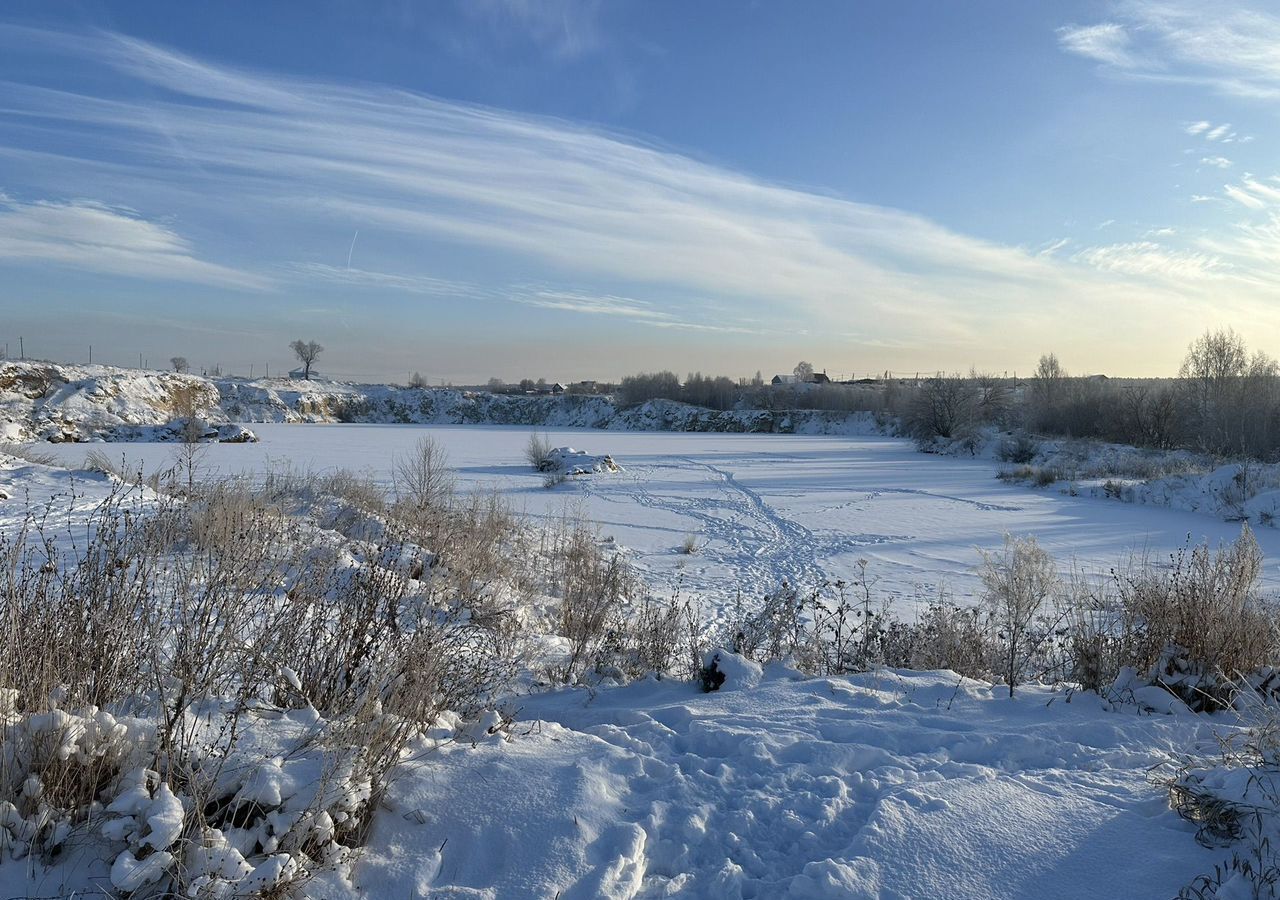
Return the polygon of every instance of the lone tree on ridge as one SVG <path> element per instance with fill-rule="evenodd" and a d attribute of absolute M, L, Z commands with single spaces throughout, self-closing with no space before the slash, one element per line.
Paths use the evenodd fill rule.
<path fill-rule="evenodd" d="M 310 380 L 311 369 L 317 357 L 325 348 L 316 341 L 304 341 L 299 339 L 292 342 L 289 346 L 303 366 L 303 372 L 305 380 Z"/>

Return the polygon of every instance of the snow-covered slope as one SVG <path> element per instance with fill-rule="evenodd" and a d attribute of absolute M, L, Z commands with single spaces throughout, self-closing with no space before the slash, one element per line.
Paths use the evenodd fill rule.
<path fill-rule="evenodd" d="M 507 898 L 939 898 L 989 900 L 1101 897 L 1167 898 L 1220 857 L 1196 844 L 1194 827 L 1177 817 L 1147 771 L 1212 734 L 1213 725 L 1202 717 L 1139 715 L 1133 707 L 1110 709 L 1098 698 L 1030 688 L 1013 700 L 950 673 L 886 672 L 846 678 L 807 679 L 776 666 L 765 671 L 758 686 L 703 695 L 690 685 L 654 681 L 599 691 L 560 691 L 528 698 L 510 738 L 448 748 L 405 770 L 374 827 L 368 852 L 353 872 L 354 887 L 371 895 Z"/>
<path fill-rule="evenodd" d="M 362 423 L 474 424 L 745 433 L 874 434 L 880 430 L 869 415 L 808 411 L 775 412 L 755 410 L 714 411 L 662 399 L 631 408 L 619 408 L 610 397 L 569 395 L 553 396 L 495 394 L 487 392 L 281 379 L 214 379 L 147 370 L 74 366 L 32 362 L 0 362 L 0 441 L 163 440 L 187 407 L 211 426 L 239 423 L 357 422 Z M 229 431 L 217 439 L 229 439 L 239 432 Z"/>
<path fill-rule="evenodd" d="M 228 440 L 253 440 L 245 429 L 232 427 L 221 407 L 218 387 L 208 379 L 184 374 L 124 369 L 101 366 L 75 367 L 36 362 L 0 362 L 0 441 L 46 440 L 56 442 L 92 440 L 176 440 L 191 416 L 202 422 L 201 439 Z"/>

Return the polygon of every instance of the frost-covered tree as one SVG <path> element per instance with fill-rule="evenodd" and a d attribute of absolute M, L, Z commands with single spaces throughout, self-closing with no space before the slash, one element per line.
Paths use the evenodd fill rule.
<path fill-rule="evenodd" d="M 306 341 L 299 339 L 292 342 L 289 346 L 297 358 L 302 364 L 304 372 L 304 378 L 309 380 L 312 367 L 324 347 L 315 341 Z"/>
<path fill-rule="evenodd" d="M 1001 662 L 1011 698 L 1017 684 L 1021 682 L 1025 668 L 1045 638 L 1048 630 L 1038 633 L 1034 627 L 1050 596 L 1058 589 L 1058 579 L 1052 558 L 1037 542 L 1034 537 L 1018 538 L 1006 535 L 1003 550 L 996 552 L 982 552 L 982 565 L 980 573 L 983 585 L 982 596 L 991 614 L 1001 652 Z"/>
<path fill-rule="evenodd" d="M 189 371 L 189 363 L 186 357 L 180 356 L 176 356 L 169 359 L 175 373 L 185 373 Z"/>
<path fill-rule="evenodd" d="M 1275 398 L 1280 372 L 1274 359 L 1260 351 L 1250 355 L 1242 338 L 1233 329 L 1207 331 L 1190 345 L 1179 372 L 1179 377 L 1188 400 L 1201 446 L 1214 452 L 1264 454 L 1273 447 L 1275 435 L 1269 433 L 1277 412 Z"/>
<path fill-rule="evenodd" d="M 801 361 L 794 368 L 793 373 L 797 382 L 806 383 L 812 380 L 814 373 L 814 368 L 812 364 L 806 361 Z"/>

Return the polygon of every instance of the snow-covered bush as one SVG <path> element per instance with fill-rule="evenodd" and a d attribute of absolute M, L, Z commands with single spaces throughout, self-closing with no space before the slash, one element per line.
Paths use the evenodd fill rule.
<path fill-rule="evenodd" d="M 1280 654 L 1273 626 L 1274 608 L 1259 594 L 1258 581 L 1263 554 L 1246 524 L 1234 544 L 1214 551 L 1204 544 L 1174 553 L 1167 569 L 1144 564 L 1118 576 L 1117 589 L 1124 615 L 1123 632 L 1127 662 L 1141 672 L 1150 672 L 1154 679 L 1195 708 L 1213 708 L 1230 704 L 1236 678 L 1276 663 Z"/>
<path fill-rule="evenodd" d="M 616 553 L 602 553 L 594 531 L 580 523 L 570 523 L 559 535 L 551 555 L 554 566 L 555 590 L 559 600 L 557 633 L 567 640 L 567 652 L 563 660 L 551 667 L 551 676 L 562 681 L 573 681 L 619 645 L 619 634 L 624 622 L 624 606 L 629 598 L 641 596 L 640 584 L 632 568 Z"/>
<path fill-rule="evenodd" d="M 1253 724 L 1222 739 L 1217 755 L 1185 760 L 1165 782 L 1171 807 L 1198 827 L 1197 840 L 1204 846 L 1230 848 L 1230 859 L 1216 865 L 1213 872 L 1198 876 L 1179 893 L 1178 900 L 1274 900 L 1280 896 L 1280 710 L 1272 703 L 1251 705 Z"/>
<path fill-rule="evenodd" d="M 1023 678 L 1029 663 L 1050 634 L 1046 629 L 1036 627 L 1037 621 L 1050 598 L 1059 589 L 1056 568 L 1050 555 L 1040 547 L 1034 538 L 1015 538 L 1007 535 L 1002 550 L 994 553 L 982 552 L 982 564 L 979 571 L 983 585 L 982 597 L 990 612 L 1000 648 L 1001 672 L 1012 698 L 1016 686 Z"/>
<path fill-rule="evenodd" d="M 316 525 L 337 502 L 316 479 L 296 477 L 258 488 L 241 481 L 221 482 L 175 497 L 120 482 L 74 545 L 44 532 L 33 515 L 24 531 L 0 535 L 0 832 L 0 850 L 49 856 L 70 839 L 96 845 L 113 860 L 109 877 L 118 891 L 133 895 L 284 896 L 321 868 L 336 865 L 357 849 L 405 745 L 443 717 L 474 717 L 492 708 L 515 663 L 509 628 L 474 612 L 486 552 L 451 550 L 452 575 L 436 581 L 420 563 L 426 554 L 392 517 L 354 538 Z M 503 539 L 504 514 L 479 500 L 456 514 L 469 540 L 482 530 Z"/>
<path fill-rule="evenodd" d="M 1006 438 L 1000 445 L 998 452 L 998 457 L 1001 461 L 1023 465 L 1027 465 L 1033 462 L 1040 451 L 1041 443 L 1025 431 L 1017 431 Z"/>

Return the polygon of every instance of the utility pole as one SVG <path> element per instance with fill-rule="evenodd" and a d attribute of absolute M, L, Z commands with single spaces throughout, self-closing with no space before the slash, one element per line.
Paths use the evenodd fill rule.
<path fill-rule="evenodd" d="M 93 349 L 91 343 L 88 348 L 89 352 L 88 357 L 89 355 L 89 365 L 92 366 L 93 362 Z"/>
<path fill-rule="evenodd" d="M 20 338 L 20 359 L 25 360 L 24 339 L 21 335 Z"/>
<path fill-rule="evenodd" d="M 143 356 L 141 352 L 139 354 L 139 364 L 138 368 L 141 369 L 143 368 Z"/>

